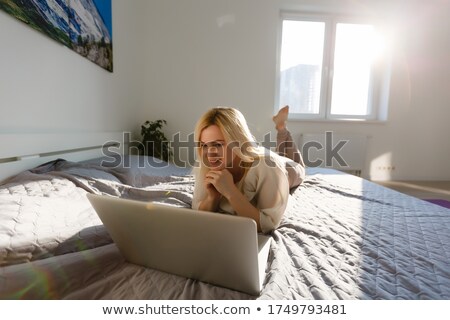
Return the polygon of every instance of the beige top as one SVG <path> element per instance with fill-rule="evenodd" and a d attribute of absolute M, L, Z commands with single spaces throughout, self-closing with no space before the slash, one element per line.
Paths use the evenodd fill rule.
<path fill-rule="evenodd" d="M 269 155 L 254 163 L 247 171 L 245 175 L 236 185 L 247 198 L 253 206 L 260 210 L 260 220 L 261 230 L 266 233 L 278 227 L 284 212 L 286 208 L 289 196 L 289 189 L 288 174 L 285 163 L 284 158 L 270 151 L 270 157 Z M 225 197 L 222 197 L 219 207 L 221 212 L 236 214 L 231 205 Z M 194 190 L 193 208 L 197 210 L 199 203 L 198 194 L 201 183 L 197 183 L 197 178 Z"/>

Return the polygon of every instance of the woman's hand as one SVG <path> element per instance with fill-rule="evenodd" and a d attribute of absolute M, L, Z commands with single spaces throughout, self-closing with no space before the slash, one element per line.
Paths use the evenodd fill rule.
<path fill-rule="evenodd" d="M 258 231 L 261 231 L 260 220 L 260 212 L 256 207 L 252 205 L 243 193 L 236 187 L 232 174 L 226 169 L 222 170 L 212 170 L 207 173 L 205 177 L 205 182 L 209 188 L 213 189 L 222 196 L 224 196 L 229 202 L 232 207 L 235 211 L 237 215 L 251 218 L 256 221 Z"/>
<path fill-rule="evenodd" d="M 213 201 L 220 200 L 220 199 L 222 196 L 222 195 L 209 180 L 205 178 L 205 181 L 204 181 L 206 193 L 207 194 L 206 198 Z"/>
<path fill-rule="evenodd" d="M 205 178 L 205 182 L 207 186 L 207 191 L 209 187 L 210 188 L 214 188 L 215 192 L 219 193 L 228 199 L 231 195 L 237 189 L 234 183 L 233 177 L 231 173 L 226 169 L 222 170 L 211 170 L 206 174 Z"/>
<path fill-rule="evenodd" d="M 216 189 L 213 184 L 205 179 L 204 183 L 206 192 L 206 194 L 205 198 L 200 201 L 198 207 L 199 210 L 214 212 L 218 211 L 221 198 L 222 198 L 222 194 L 216 190 Z"/>

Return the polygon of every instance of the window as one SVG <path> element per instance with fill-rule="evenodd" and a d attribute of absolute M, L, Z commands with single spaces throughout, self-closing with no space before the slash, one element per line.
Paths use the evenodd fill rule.
<path fill-rule="evenodd" d="M 281 20 L 281 37 L 279 61 L 279 80 L 277 94 L 276 108 L 285 105 L 290 105 L 290 118 L 340 120 L 344 119 L 359 120 L 383 120 L 387 106 L 387 95 L 389 74 L 388 61 L 383 50 L 385 46 L 384 39 L 374 24 L 366 23 L 347 18 L 297 15 L 290 15 L 284 14 Z"/>

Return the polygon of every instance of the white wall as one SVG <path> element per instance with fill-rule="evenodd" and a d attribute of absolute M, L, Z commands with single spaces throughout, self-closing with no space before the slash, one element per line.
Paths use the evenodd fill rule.
<path fill-rule="evenodd" d="M 265 133 L 273 131 L 271 120 L 274 106 L 276 49 L 279 10 L 324 7 L 334 6 L 340 10 L 361 10 L 369 14 L 380 14 L 393 32 L 393 68 L 389 115 L 387 123 L 334 123 L 295 121 L 289 122 L 290 130 L 297 136 L 302 132 L 320 132 L 327 131 L 368 133 L 371 137 L 368 144 L 368 155 L 364 176 L 379 180 L 390 179 L 420 180 L 425 179 L 441 180 L 450 179 L 450 124 L 450 41 L 449 32 L 450 10 L 449 1 L 436 0 L 423 3 L 418 1 L 381 1 L 246 0 L 153 0 L 148 2 L 146 43 L 145 53 L 148 59 L 145 65 L 145 106 L 136 112 L 137 126 L 144 120 L 166 119 L 168 123 L 167 131 L 170 135 L 180 130 L 182 136 L 191 133 L 198 117 L 211 106 L 228 105 L 238 107 L 247 118 L 251 128 L 257 139 L 262 139 Z M 390 166 L 396 168 L 391 172 L 377 169 Z"/>
<path fill-rule="evenodd" d="M 3 11 L 0 11 L 0 41 L 1 45 L 0 56 L 0 133 L 74 132 L 130 130 L 135 124 L 134 110 L 142 105 L 142 91 L 143 75 L 141 71 L 143 56 L 140 46 L 143 36 L 143 26 L 144 20 L 142 7 L 145 1 L 133 0 L 133 6 L 124 1 L 113 0 L 113 36 L 114 72 L 110 73 L 57 42 L 38 32 Z"/>
<path fill-rule="evenodd" d="M 450 15 L 449 0 L 417 1 L 283 0 L 137 0 L 129 1 L 113 0 L 114 73 L 110 73 L 6 14 L 0 10 L 0 133 L 32 132 L 63 132 L 132 130 L 137 133 L 144 120 L 167 119 L 169 136 L 179 130 L 184 137 L 191 133 L 198 117 L 211 106 L 222 105 L 236 106 L 245 114 L 257 139 L 262 139 L 265 133 L 273 130 L 271 120 L 274 106 L 278 17 L 281 9 L 297 9 L 335 6 L 340 10 L 362 10 L 368 13 L 379 13 L 394 27 L 394 62 L 389 119 L 385 124 L 335 123 L 292 121 L 288 125 L 294 134 L 329 130 L 344 132 L 363 132 L 371 135 L 368 145 L 368 159 L 364 175 L 377 179 L 450 179 L 450 125 L 450 36 Z M 376 168 L 395 165 L 395 170 L 389 174 Z"/>

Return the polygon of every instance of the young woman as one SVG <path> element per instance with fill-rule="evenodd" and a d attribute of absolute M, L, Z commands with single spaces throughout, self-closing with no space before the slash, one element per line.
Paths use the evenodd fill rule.
<path fill-rule="evenodd" d="M 222 107 L 214 108 L 205 113 L 198 121 L 195 131 L 195 139 L 198 143 L 197 153 L 199 161 L 199 166 L 195 172 L 195 184 L 193 202 L 193 209 L 217 212 L 223 212 L 251 218 L 255 220 L 259 231 L 266 233 L 278 227 L 282 216 L 286 208 L 289 195 L 290 188 L 297 186 L 302 182 L 305 176 L 305 170 L 302 157 L 285 126 L 288 114 L 288 105 L 273 117 L 277 131 L 277 150 L 282 156 L 257 145 L 241 112 L 234 108 Z"/>

